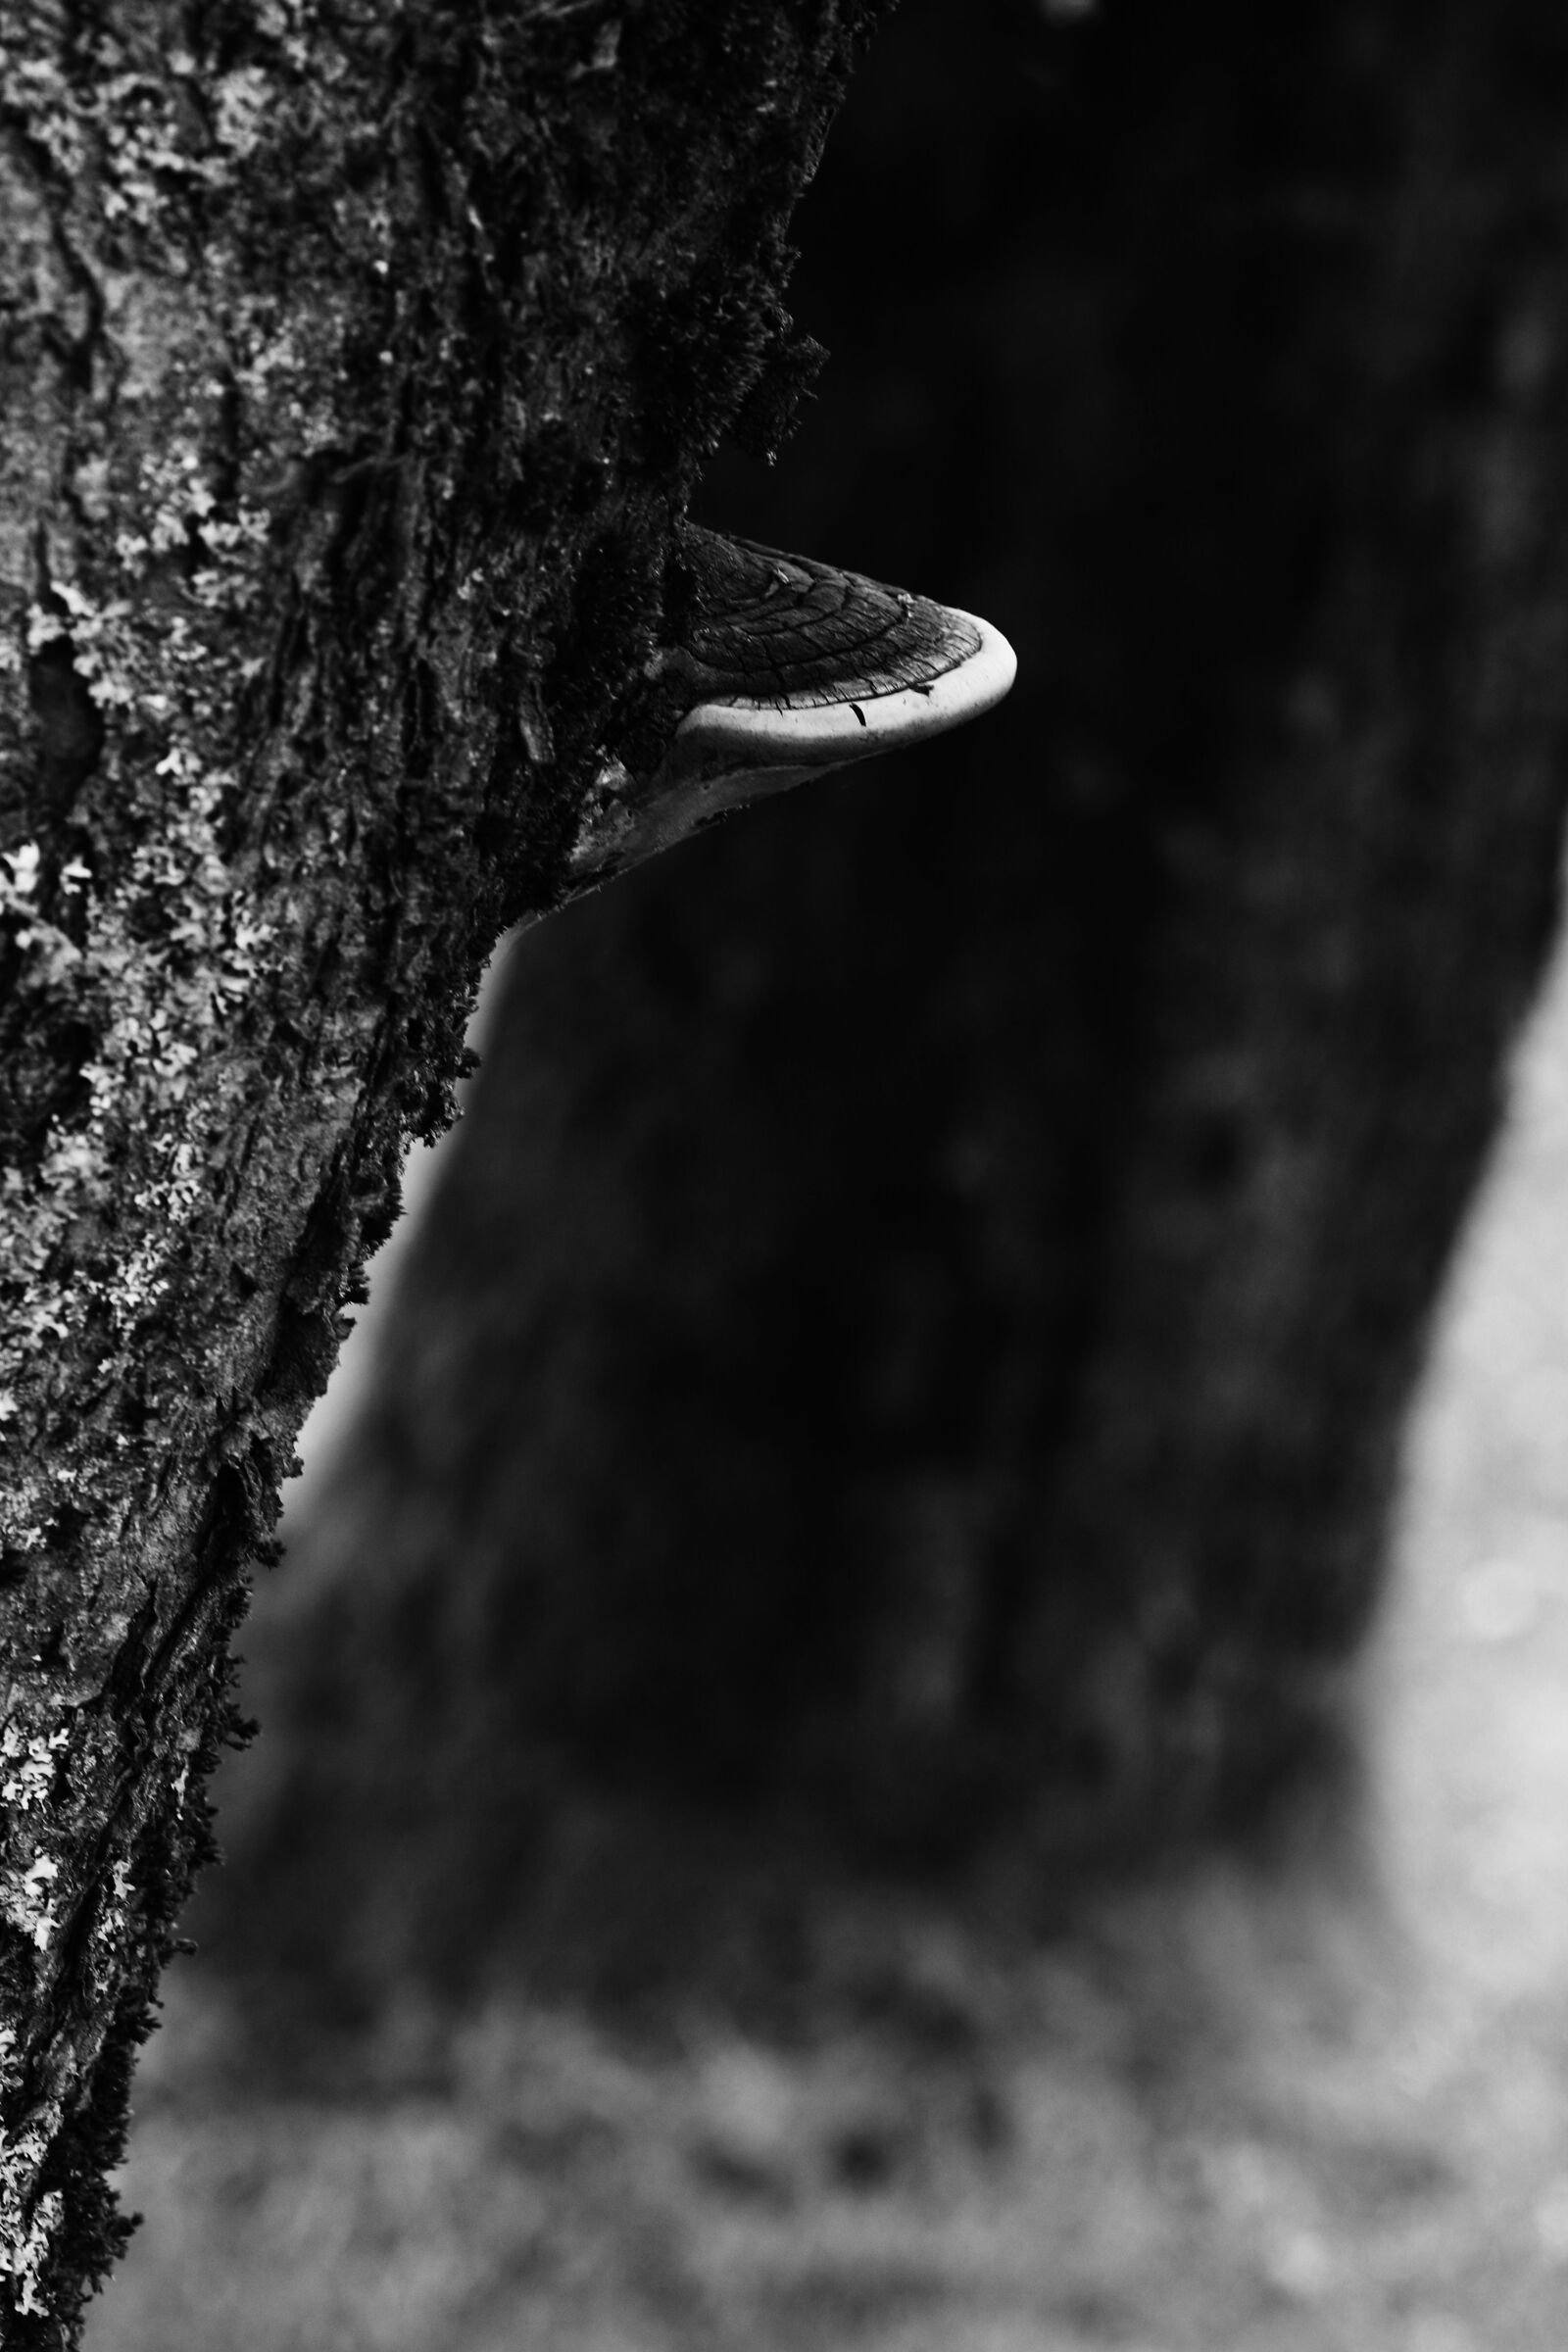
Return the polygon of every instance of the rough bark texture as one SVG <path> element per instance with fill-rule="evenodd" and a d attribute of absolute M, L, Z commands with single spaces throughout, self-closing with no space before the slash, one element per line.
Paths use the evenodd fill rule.
<path fill-rule="evenodd" d="M 7 2344 L 64 2344 L 123 2233 L 103 2178 L 121 2143 L 129 2062 L 207 1831 L 203 1782 L 234 1726 L 227 1649 L 302 1414 L 334 1358 L 343 1295 L 392 1217 L 403 1138 L 445 1122 L 474 976 L 501 926 L 555 896 L 587 763 L 658 621 L 662 549 L 703 458 L 745 409 L 754 434 L 777 430 L 808 364 L 779 307 L 787 221 L 876 0 L 693 0 L 666 6 L 283 0 L 21 0 L 0 32 L 1 624 L 0 1097 L 6 1217 L 0 1244 L 5 1817 L 0 1829 L 0 2333 Z"/>
<path fill-rule="evenodd" d="M 1010 1821 L 1055 1863 L 1244 1823 L 1353 1758 L 1355 1659 L 1377 1598 L 1403 1414 L 1445 1259 L 1496 1116 L 1504 1048 L 1540 966 L 1555 908 L 1568 740 L 1568 31 L 1548 0 L 1275 11 L 1125 4 L 1067 37 L 1031 13 L 906 8 L 861 78 L 805 220 L 804 318 L 833 345 L 835 407 L 784 506 L 732 486 L 719 520 L 973 605 L 1015 638 L 1021 683 L 986 728 L 691 853 L 524 945 L 494 1054 L 407 1283 L 364 1428 L 300 1546 L 298 1613 L 267 1678 L 295 1733 L 255 1800 L 271 1825 L 223 1933 L 382 1990 L 411 1954 L 438 1974 L 598 1938 L 633 1977 L 664 1930 L 683 1966 L 735 1919 L 733 1886 L 696 1902 L 705 1838 L 777 1885 L 803 1816 L 905 1856 L 964 1855 Z M 654 1836 L 657 1795 L 667 1820 L 701 1799 L 687 1845 Z"/>

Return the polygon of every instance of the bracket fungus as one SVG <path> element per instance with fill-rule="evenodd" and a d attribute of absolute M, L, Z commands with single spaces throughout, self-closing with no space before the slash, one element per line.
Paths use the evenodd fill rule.
<path fill-rule="evenodd" d="M 590 888 L 753 801 L 777 794 L 810 777 L 944 731 L 989 710 L 1006 695 L 1016 670 L 1014 652 L 998 630 L 979 617 L 847 570 L 686 524 L 670 564 L 667 622 L 674 641 L 658 650 L 646 671 L 653 724 L 637 732 L 662 749 L 650 766 L 612 757 L 603 764 L 569 863 L 573 884 Z"/>

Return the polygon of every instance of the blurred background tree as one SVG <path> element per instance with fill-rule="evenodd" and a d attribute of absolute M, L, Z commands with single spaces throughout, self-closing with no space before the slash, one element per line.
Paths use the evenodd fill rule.
<path fill-rule="evenodd" d="M 234 1867 L 208 1886 L 198 1930 L 211 1958 L 359 2015 L 408 1979 L 466 1990 L 498 1970 L 625 1991 L 704 1966 L 787 1972 L 809 1888 L 867 1866 L 994 1886 L 1023 1860 L 1038 1916 L 1086 1881 L 1226 1837 L 1270 1845 L 1314 1824 L 1354 1844 L 1358 1656 L 1379 1596 L 1402 1423 L 1440 1279 L 1497 1115 L 1502 1054 L 1538 975 L 1555 913 L 1568 721 L 1568 471 L 1564 463 L 1568 26 L 1546 0 L 1360 0 L 1295 12 L 1116 0 L 1098 9 L 907 0 L 861 74 L 799 223 L 798 320 L 833 351 L 819 401 L 774 473 L 725 458 L 710 471 L 701 516 L 985 612 L 1018 647 L 1019 686 L 984 726 L 753 817 L 556 921 L 509 958 L 492 1049 L 404 1270 L 367 1402 L 295 1533 L 246 1695 L 268 1728 L 223 1813 Z"/>

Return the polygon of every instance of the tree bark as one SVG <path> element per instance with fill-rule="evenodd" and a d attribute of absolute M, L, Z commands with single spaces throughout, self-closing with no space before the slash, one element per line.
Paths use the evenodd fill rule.
<path fill-rule="evenodd" d="M 856 785 L 840 809 L 792 809 L 573 914 L 515 957 L 497 1045 L 403 1289 L 362 1429 L 299 1544 L 300 1599 L 268 1678 L 293 1738 L 256 1800 L 253 1887 L 214 1933 L 381 1990 L 410 1958 L 447 1982 L 500 1950 L 530 1972 L 600 1937 L 612 1972 L 651 1965 L 658 1916 L 683 1968 L 731 1932 L 734 1881 L 699 1905 L 687 1866 L 718 1823 L 770 1902 L 805 1820 L 862 1854 L 963 1861 L 1021 1835 L 1033 1886 L 1225 1828 L 1261 1833 L 1331 1776 L 1355 1785 L 1357 1658 L 1380 1592 L 1402 1422 L 1445 1263 L 1497 1116 L 1504 1054 L 1555 918 L 1568 745 L 1567 35 L 1546 0 L 1425 7 L 1355 4 L 1293 13 L 1119 6 L 1069 36 L 1026 11 L 904 10 L 834 139 L 806 281 L 847 396 L 807 451 L 789 514 L 730 481 L 729 520 L 984 610 L 1020 648 L 1020 686 L 987 728 Z M 651 1827 L 691 1821 L 684 1863 Z"/>
<path fill-rule="evenodd" d="M 702 462 L 728 428 L 776 432 L 811 364 L 780 307 L 788 221 L 877 0 L 687 0 L 680 7 L 308 0 L 36 0 L 6 11 L 0 41 L 0 247 L 3 298 L 0 1090 L 6 1218 L 0 1242 L 5 1817 L 0 1832 L 0 2333 L 7 2344 L 65 2345 L 125 2232 L 104 2179 L 122 2144 L 128 2072 L 193 1870 L 210 1850 L 204 1782 L 235 1724 L 227 1648 L 256 1560 L 266 1557 L 295 1431 L 336 1354 L 342 1299 L 393 1216 L 403 1141 L 446 1122 L 476 973 L 502 926 L 556 900 L 594 753 L 658 627 L 663 550 Z"/>

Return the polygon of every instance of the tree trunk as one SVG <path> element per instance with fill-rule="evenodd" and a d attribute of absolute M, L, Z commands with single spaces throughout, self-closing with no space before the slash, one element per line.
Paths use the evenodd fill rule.
<path fill-rule="evenodd" d="M 553 1935 L 578 1969 L 594 1936 L 644 1966 L 656 1909 L 686 1963 L 733 1915 L 733 1890 L 702 1908 L 655 1815 L 776 1873 L 806 1822 L 881 1856 L 970 1858 L 1004 1837 L 1058 1866 L 1270 1822 L 1332 1773 L 1353 1784 L 1355 1659 L 1377 1600 L 1406 1405 L 1442 1271 L 1496 1118 L 1505 1047 L 1540 969 L 1556 905 L 1568 735 L 1567 30 L 1549 0 L 1269 12 L 1120 5 L 1076 27 L 1017 9 L 956 19 L 935 0 L 905 9 L 848 111 L 806 222 L 808 318 L 834 345 L 837 396 L 777 505 L 731 479 L 728 521 L 986 611 L 1019 645 L 1020 687 L 986 728 L 659 869 L 519 949 L 493 1055 L 406 1275 L 369 1406 L 301 1543 L 296 1598 L 266 1673 L 292 1738 L 252 1798 L 252 1889 L 213 1931 L 379 1987 L 411 1958 L 449 1975 L 506 1944 L 536 1969 Z"/>
<path fill-rule="evenodd" d="M 0 246 L 5 322 L 0 555 L 5 610 L 0 743 L 0 1095 L 6 1219 L 0 1240 L 5 1820 L 0 1833 L 0 2332 L 7 2344 L 66 2344 L 124 2232 L 104 2179 L 121 2146 L 129 2068 L 193 1869 L 210 1849 L 203 1783 L 235 1726 L 228 1650 L 301 1417 L 336 1354 L 342 1298 L 393 1216 L 403 1140 L 445 1123 L 475 977 L 500 928 L 559 898 L 594 752 L 658 627 L 663 552 L 703 459 L 744 411 L 753 433 L 778 429 L 809 363 L 780 308 L 787 221 L 878 0 L 690 0 L 678 9 L 433 0 L 364 9 L 318 0 L 23 1 L 0 31 Z"/>

